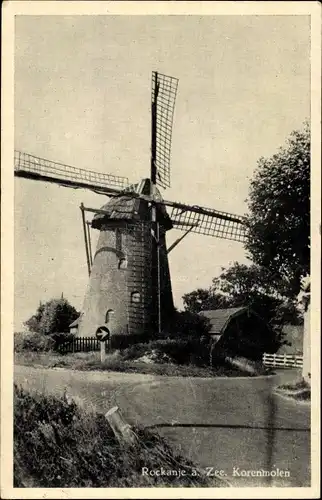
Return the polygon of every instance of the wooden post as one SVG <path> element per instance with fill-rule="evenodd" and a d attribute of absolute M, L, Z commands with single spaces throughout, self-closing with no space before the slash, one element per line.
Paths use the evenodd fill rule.
<path fill-rule="evenodd" d="M 121 444 L 126 444 L 131 446 L 135 446 L 138 442 L 138 438 L 132 430 L 130 425 L 125 421 L 118 407 L 116 405 L 106 413 L 105 417 L 108 421 L 116 437 Z"/>
<path fill-rule="evenodd" d="M 106 358 L 106 343 L 105 341 L 101 341 L 100 344 L 100 357 L 101 363 L 104 363 Z"/>
<path fill-rule="evenodd" d="M 306 310 L 304 314 L 304 327 L 303 350 L 303 358 L 302 371 L 302 375 L 305 381 L 311 386 L 311 348 L 310 350 L 311 345 L 310 332 L 310 304 L 308 304 Z"/>
<path fill-rule="evenodd" d="M 82 202 L 80 206 L 82 217 L 83 228 L 84 236 L 85 248 L 86 254 L 86 258 L 88 270 L 88 274 L 90 275 L 91 271 L 91 266 L 89 253 L 88 240 L 88 235 L 86 227 L 85 214 L 85 208 Z"/>
<path fill-rule="evenodd" d="M 86 220 L 87 228 L 87 235 L 88 241 L 89 259 L 91 268 L 92 268 L 93 260 L 92 254 L 91 241 L 91 233 L 90 235 L 91 222 L 87 221 Z"/>
<path fill-rule="evenodd" d="M 301 290 L 297 297 L 298 303 L 298 308 L 303 315 L 304 322 L 303 343 L 303 352 L 302 375 L 303 379 L 311 386 L 311 351 L 310 318 L 310 275 L 301 278 Z"/>

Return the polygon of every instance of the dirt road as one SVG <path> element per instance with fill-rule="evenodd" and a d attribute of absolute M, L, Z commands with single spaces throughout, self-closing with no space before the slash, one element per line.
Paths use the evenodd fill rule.
<path fill-rule="evenodd" d="M 62 369 L 38 369 L 18 365 L 15 369 L 15 381 L 30 390 L 45 391 L 59 395 L 66 392 L 85 408 L 105 412 L 115 405 L 119 406 L 128 422 L 156 429 L 168 438 L 172 445 L 202 468 L 213 467 L 224 471 L 228 480 L 235 486 L 310 486 L 310 410 L 308 405 L 300 404 L 272 395 L 272 389 L 281 381 L 293 379 L 298 375 L 293 372 L 281 373 L 275 377 L 249 378 L 217 378 L 211 379 L 171 377 L 103 372 L 80 372 Z M 276 477 L 261 476 L 262 471 L 275 471 Z M 260 471 L 255 477 L 246 471 Z"/>

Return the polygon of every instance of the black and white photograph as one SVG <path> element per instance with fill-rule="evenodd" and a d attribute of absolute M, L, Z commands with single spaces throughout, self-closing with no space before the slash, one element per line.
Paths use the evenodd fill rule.
<path fill-rule="evenodd" d="M 2 303 L 3 400 L 2 431 L 4 452 L 2 484 L 2 498 L 287 498 L 317 498 L 319 449 L 320 253 L 320 115 L 320 35 L 321 8 L 317 2 L 8 2 L 4 6 L 3 28 L 5 81 L 2 91 L 3 112 Z"/>

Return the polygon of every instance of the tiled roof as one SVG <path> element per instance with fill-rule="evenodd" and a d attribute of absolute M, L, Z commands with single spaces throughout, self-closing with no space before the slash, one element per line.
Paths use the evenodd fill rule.
<path fill-rule="evenodd" d="M 236 308 L 219 309 L 213 310 L 201 311 L 200 314 L 204 315 L 210 320 L 211 326 L 210 335 L 221 335 L 225 326 L 228 322 L 230 318 L 239 313 L 247 310 L 247 307 L 238 307 Z"/>

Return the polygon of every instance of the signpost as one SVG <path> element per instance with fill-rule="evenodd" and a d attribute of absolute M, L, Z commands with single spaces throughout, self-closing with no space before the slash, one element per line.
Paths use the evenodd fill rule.
<path fill-rule="evenodd" d="M 105 326 L 103 325 L 97 329 L 96 334 L 97 339 L 100 340 L 100 359 L 102 364 L 103 364 L 106 358 L 106 342 L 109 342 L 110 338 L 110 333 L 109 329 Z"/>

